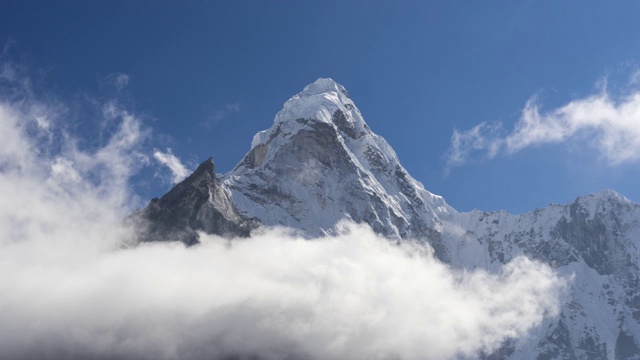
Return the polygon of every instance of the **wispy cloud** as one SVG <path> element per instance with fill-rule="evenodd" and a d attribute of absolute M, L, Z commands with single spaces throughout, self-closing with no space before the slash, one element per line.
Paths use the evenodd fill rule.
<path fill-rule="evenodd" d="M 169 168 L 172 174 L 172 181 L 175 185 L 181 181 L 189 175 L 190 170 L 185 167 L 178 157 L 175 156 L 169 147 L 165 153 L 161 151 L 156 149 L 153 154 L 154 158 L 162 164 Z"/>
<path fill-rule="evenodd" d="M 640 85 L 640 69 L 636 70 L 635 70 L 630 77 L 630 79 L 629 81 L 631 85 Z"/>
<path fill-rule="evenodd" d="M 223 108 L 216 110 L 211 114 L 204 120 L 200 122 L 200 125 L 206 128 L 212 128 L 221 122 L 230 118 L 235 115 L 239 114 L 242 110 L 242 105 L 238 102 L 226 104 Z"/>
<path fill-rule="evenodd" d="M 445 170 L 447 173 L 452 167 L 459 166 L 465 163 L 474 152 L 482 151 L 487 152 L 487 156 L 494 157 L 500 148 L 500 142 L 496 138 L 501 128 L 501 124 L 490 124 L 483 122 L 469 130 L 462 132 L 454 130 L 451 140 L 451 145 L 448 153 L 447 162 L 447 166 Z"/>
<path fill-rule="evenodd" d="M 555 109 L 542 112 L 536 97 L 531 98 L 526 104 L 512 131 L 504 136 L 501 124 L 493 125 L 483 122 L 466 131 L 454 130 L 451 140 L 451 145 L 447 155 L 446 171 L 464 164 L 470 160 L 480 158 L 491 159 L 500 154 L 514 154 L 526 148 L 575 140 L 579 140 L 596 150 L 604 160 L 613 166 L 640 160 L 640 91 L 636 90 L 622 96 L 614 96 L 606 89 L 606 79 L 600 91 L 592 95 L 572 101 Z M 635 73 L 631 78 L 631 82 L 637 81 Z"/>
<path fill-rule="evenodd" d="M 106 76 L 99 81 L 104 87 L 104 85 L 115 88 L 116 92 L 120 92 L 125 89 L 128 85 L 130 80 L 130 76 L 128 74 L 116 72 L 117 73 L 112 73 Z"/>
<path fill-rule="evenodd" d="M 125 88 L 128 85 L 130 77 L 126 74 L 120 73 L 115 75 L 113 82 L 116 87 L 118 91 L 120 91 Z"/>

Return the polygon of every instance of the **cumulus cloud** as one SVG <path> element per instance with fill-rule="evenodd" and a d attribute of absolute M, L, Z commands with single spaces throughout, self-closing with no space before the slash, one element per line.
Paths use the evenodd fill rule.
<path fill-rule="evenodd" d="M 503 135 L 501 124 L 491 125 L 485 122 L 465 131 L 454 130 L 447 158 L 447 169 L 461 165 L 472 159 L 480 157 L 491 159 L 500 154 L 514 154 L 526 148 L 570 141 L 578 140 L 595 149 L 603 159 L 613 166 L 640 160 L 640 91 L 634 91 L 622 96 L 613 96 L 604 86 L 600 92 L 584 98 L 574 100 L 560 107 L 542 112 L 535 96 L 527 102 L 513 130 L 509 134 Z M 631 80 L 636 82 L 634 73 Z"/>
<path fill-rule="evenodd" d="M 91 150 L 80 149 L 73 137 L 61 137 L 64 142 L 43 152 L 36 131 L 57 132 L 54 120 L 48 128 L 25 126 L 36 121 L 22 104 L 0 101 L 0 309 L 0 358 L 209 359 L 256 356 L 266 359 L 302 358 L 315 359 L 444 359 L 495 349 L 504 339 L 522 337 L 547 316 L 556 316 L 563 281 L 548 266 L 519 257 L 497 273 L 457 271 L 439 262 L 426 245 L 406 243 L 400 246 L 379 237 L 366 227 L 344 223 L 339 235 L 309 241 L 292 235 L 285 229 L 264 230 L 249 239 L 229 240 L 201 234 L 202 244 L 187 248 L 176 242 L 135 244 L 133 229 L 122 220 L 135 209 L 129 180 L 136 172 L 142 152 L 141 145 L 149 134 L 136 116 L 113 103 L 105 104 L 103 114 L 119 124 L 104 145 Z"/>
<path fill-rule="evenodd" d="M 185 167 L 178 157 L 175 156 L 169 147 L 166 152 L 162 152 L 158 150 L 155 150 L 153 155 L 155 159 L 163 165 L 169 168 L 172 174 L 172 181 L 175 185 L 181 181 L 189 175 L 191 171 Z"/>

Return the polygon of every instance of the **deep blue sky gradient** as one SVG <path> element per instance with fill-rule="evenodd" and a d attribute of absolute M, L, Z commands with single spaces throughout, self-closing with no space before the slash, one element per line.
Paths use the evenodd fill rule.
<path fill-rule="evenodd" d="M 175 154 L 192 166 L 212 155 L 220 172 L 230 171 L 248 150 L 253 134 L 271 126 L 274 115 L 288 98 L 319 77 L 331 77 L 346 87 L 373 131 L 387 139 L 408 171 L 431 191 L 441 195 L 458 210 L 483 209 L 522 212 L 553 203 L 566 203 L 581 195 L 611 187 L 634 200 L 640 200 L 640 170 L 637 163 L 613 167 L 599 160 L 597 153 L 588 148 L 560 144 L 529 148 L 515 154 L 466 164 L 445 175 L 445 158 L 453 129 L 465 130 L 483 121 L 502 121 L 506 130 L 510 130 L 527 100 L 536 94 L 547 109 L 596 92 L 596 82 L 607 75 L 610 87 L 623 86 L 629 74 L 640 66 L 640 2 L 553 1 L 404 1 L 43 1 L 5 1 L 0 2 L 0 41 L 10 44 L 7 57 L 36 71 L 45 87 L 62 98 L 105 95 L 104 79 L 115 72 L 130 75 L 126 101 L 137 111 L 146 114 L 154 131 L 155 146 L 162 150 L 170 146 Z M 149 196 L 163 195 L 170 184 L 153 180 L 142 192 Z M 240 111 L 224 111 L 228 104 L 240 104 Z M 212 121 L 220 111 L 227 117 Z"/>

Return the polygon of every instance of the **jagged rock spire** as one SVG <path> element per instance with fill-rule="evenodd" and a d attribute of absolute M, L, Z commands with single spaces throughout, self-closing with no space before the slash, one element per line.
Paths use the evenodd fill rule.
<path fill-rule="evenodd" d="M 240 216 L 231 202 L 216 176 L 214 160 L 210 157 L 199 165 L 195 172 L 173 188 L 161 198 L 154 200 L 144 209 L 136 215 L 137 220 L 143 223 L 140 238 L 144 241 L 168 241 L 178 240 L 190 245 L 196 244 L 198 240 L 197 231 L 229 237 L 244 237 L 249 236 L 251 230 L 256 227 L 255 223 Z"/>

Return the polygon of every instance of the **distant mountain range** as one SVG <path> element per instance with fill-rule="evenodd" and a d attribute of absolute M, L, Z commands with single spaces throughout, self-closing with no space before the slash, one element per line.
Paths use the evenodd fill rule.
<path fill-rule="evenodd" d="M 393 150 L 385 140 L 371 131 L 344 87 L 330 79 L 319 79 L 287 101 L 276 117 L 272 127 L 255 135 L 250 150 L 234 169 L 223 175 L 216 174 L 212 158 L 203 162 L 194 173 L 161 198 L 154 200 L 136 215 L 147 223 L 147 230 L 140 235 L 147 241 L 179 240 L 191 245 L 198 242 L 197 231 L 231 237 L 246 237 L 259 226 L 286 226 L 308 237 L 335 233 L 337 222 L 346 218 L 358 223 L 366 223 L 376 232 L 392 240 L 414 239 L 429 242 L 440 260 L 456 268 L 497 270 L 519 254 L 544 262 L 564 275 L 576 274 L 565 297 L 558 317 L 548 319 L 527 338 L 508 341 L 495 353 L 478 357 L 491 359 L 640 359 L 640 205 L 611 190 L 578 198 L 572 204 L 551 206 L 516 216 L 503 211 L 489 213 L 481 211 L 459 212 L 447 204 L 442 197 L 428 191 L 404 169 Z"/>

